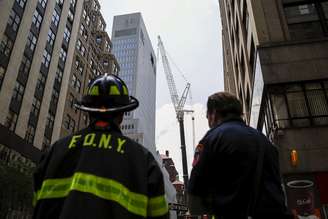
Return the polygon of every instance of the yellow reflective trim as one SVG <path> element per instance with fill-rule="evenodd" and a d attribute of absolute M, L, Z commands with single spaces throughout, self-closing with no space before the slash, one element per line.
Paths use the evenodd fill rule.
<path fill-rule="evenodd" d="M 152 198 L 149 199 L 148 214 L 148 216 L 155 217 L 162 216 L 168 213 L 168 206 L 164 195 L 163 195 L 161 196 L 160 196 Z"/>
<path fill-rule="evenodd" d="M 89 95 L 95 96 L 99 96 L 99 87 L 98 86 L 94 86 L 90 88 L 92 89 L 89 90 Z"/>
<path fill-rule="evenodd" d="M 147 212 L 148 200 L 147 196 L 140 194 L 132 192 L 122 184 L 114 180 L 101 177 L 85 173 L 77 172 L 72 177 L 59 179 L 48 179 L 44 181 L 41 188 L 37 193 L 36 197 L 36 201 L 43 199 L 59 198 L 63 198 L 67 196 L 71 190 L 78 191 L 92 194 L 98 197 L 116 202 L 129 211 L 135 214 L 145 217 L 147 216 Z"/>
<path fill-rule="evenodd" d="M 128 91 L 127 87 L 123 85 L 123 94 L 125 95 L 129 95 L 128 92 Z"/>
<path fill-rule="evenodd" d="M 110 87 L 110 91 L 109 95 L 121 95 L 121 94 L 117 86 L 115 85 L 111 85 Z"/>

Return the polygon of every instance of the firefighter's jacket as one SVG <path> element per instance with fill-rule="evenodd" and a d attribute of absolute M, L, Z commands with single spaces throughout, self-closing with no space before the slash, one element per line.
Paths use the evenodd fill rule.
<path fill-rule="evenodd" d="M 35 208 L 33 218 L 65 218 L 69 219 L 82 218 L 116 218 L 120 219 L 131 218 L 168 218 L 168 208 L 164 194 L 164 185 L 162 173 L 152 154 L 141 145 L 122 135 L 121 131 L 115 125 L 103 126 L 99 127 L 94 124 L 74 135 L 58 140 L 42 158 L 34 175 L 34 185 L 35 193 L 34 202 Z"/>

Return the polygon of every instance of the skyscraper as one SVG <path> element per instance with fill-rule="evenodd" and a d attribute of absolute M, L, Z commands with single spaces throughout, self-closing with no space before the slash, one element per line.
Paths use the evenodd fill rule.
<path fill-rule="evenodd" d="M 328 118 L 328 39 L 328 0 L 311 0 L 307 1 L 291 0 L 254 1 L 240 0 L 219 0 L 222 22 L 225 90 L 235 93 L 242 101 L 245 110 L 245 119 L 250 125 L 266 134 L 279 148 L 281 169 L 289 206 L 297 216 L 315 215 L 319 218 L 328 218 L 328 192 L 326 185 L 328 185 L 328 140 L 327 136 Z"/>
<path fill-rule="evenodd" d="M 122 126 L 122 131 L 127 135 L 133 139 L 147 147 L 151 151 L 155 154 L 155 112 L 156 90 L 156 58 L 144 23 L 140 13 L 134 13 L 114 17 L 113 27 L 112 32 L 113 52 L 117 58 L 121 68 L 119 75 L 127 84 L 128 87 L 131 94 L 137 97 L 140 102 L 140 106 L 133 112 L 126 113 Z"/>

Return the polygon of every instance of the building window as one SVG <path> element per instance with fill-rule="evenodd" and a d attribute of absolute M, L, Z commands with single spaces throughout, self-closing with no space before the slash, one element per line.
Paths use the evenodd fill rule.
<path fill-rule="evenodd" d="M 69 131 L 74 132 L 75 126 L 75 122 L 73 118 L 68 114 L 66 115 L 66 119 L 64 123 L 64 127 L 68 130 L 71 130 Z"/>
<path fill-rule="evenodd" d="M 13 41 L 9 39 L 6 35 L 3 35 L 3 39 L 0 44 L 0 52 L 1 56 L 3 54 L 8 57 L 9 57 L 10 54 L 13 47 Z"/>
<path fill-rule="evenodd" d="M 253 37 L 252 36 L 251 43 L 250 54 L 249 58 L 250 57 L 249 61 L 251 68 L 251 73 L 252 73 L 251 75 L 253 76 L 254 67 L 255 63 L 256 49 Z"/>
<path fill-rule="evenodd" d="M 60 53 L 59 59 L 60 58 L 64 63 L 66 61 L 67 53 L 65 50 L 66 49 L 61 48 Z"/>
<path fill-rule="evenodd" d="M 326 93 L 325 95 L 325 82 L 307 82 L 305 83 L 292 84 L 282 85 L 274 85 L 269 87 L 270 99 L 274 114 L 274 118 L 277 128 L 298 127 L 307 127 L 311 125 L 328 125 L 328 98 Z"/>
<path fill-rule="evenodd" d="M 41 25 L 43 17 L 41 15 L 38 11 L 39 10 L 35 10 L 34 14 L 33 15 L 32 22 L 35 26 L 38 30 L 39 29 Z"/>
<path fill-rule="evenodd" d="M 284 0 L 284 9 L 287 22 L 291 38 L 294 39 L 309 39 L 318 38 L 322 37 L 327 34 L 327 29 L 328 27 L 326 18 L 324 14 L 319 12 L 324 11 L 327 1 L 321 1 L 315 0 L 310 2 L 300 1 L 292 1 L 294 2 Z"/>
<path fill-rule="evenodd" d="M 51 99 L 51 105 L 56 106 L 57 106 L 59 95 L 58 91 L 54 89 L 53 88 Z"/>
<path fill-rule="evenodd" d="M 55 35 L 51 29 L 49 29 L 47 37 L 47 42 L 52 46 L 53 46 L 55 38 Z"/>
<path fill-rule="evenodd" d="M 83 120 L 85 125 L 87 125 L 88 121 L 88 118 L 86 114 L 83 114 Z"/>
<path fill-rule="evenodd" d="M 16 1 L 21 8 L 24 8 L 26 3 L 26 0 L 16 0 Z"/>
<path fill-rule="evenodd" d="M 90 16 L 87 16 L 86 19 L 86 25 L 89 26 L 90 24 Z"/>
<path fill-rule="evenodd" d="M 33 144 L 33 142 L 35 134 L 35 127 L 31 126 L 33 125 L 28 125 L 27 131 L 26 132 L 25 139 L 29 144 Z"/>
<path fill-rule="evenodd" d="M 44 137 L 42 145 L 42 151 L 47 151 L 50 146 L 51 146 L 51 142 L 48 138 L 44 136 Z"/>
<path fill-rule="evenodd" d="M 46 128 L 49 129 L 53 129 L 54 123 L 54 116 L 50 113 L 49 113 L 46 120 Z"/>
<path fill-rule="evenodd" d="M 39 0 L 39 2 L 43 9 L 44 7 L 45 9 L 47 2 L 47 0 Z"/>
<path fill-rule="evenodd" d="M 70 3 L 73 7 L 74 8 L 75 8 L 76 2 L 76 0 L 71 0 Z"/>
<path fill-rule="evenodd" d="M 59 68 L 57 68 L 55 80 L 56 81 L 60 84 L 62 80 L 63 75 L 63 71 Z"/>
<path fill-rule="evenodd" d="M 44 64 L 44 66 L 48 68 L 51 60 L 51 55 L 46 51 L 48 50 L 44 50 L 43 56 L 42 59 L 42 64 Z"/>
<path fill-rule="evenodd" d="M 17 32 L 21 19 L 17 13 L 12 9 L 10 14 L 8 22 L 8 26 L 10 26 L 14 32 Z"/>
<path fill-rule="evenodd" d="M 293 125 L 299 127 L 305 126 L 309 126 L 310 125 L 309 114 L 308 108 L 307 108 L 305 96 L 302 89 L 302 86 L 298 85 L 289 85 L 291 86 L 287 86 L 286 91 L 285 89 L 287 100 L 287 107 L 289 108 L 290 116 L 291 116 Z"/>
<path fill-rule="evenodd" d="M 76 46 L 77 50 L 81 53 L 82 56 L 85 56 L 85 48 L 80 40 L 78 40 Z"/>
<path fill-rule="evenodd" d="M 71 86 L 74 87 L 75 86 L 77 78 L 75 75 L 75 74 L 72 75 Z"/>
<path fill-rule="evenodd" d="M 80 34 L 82 37 L 85 30 L 85 28 L 83 24 L 81 24 L 80 29 Z"/>
<path fill-rule="evenodd" d="M 80 51 L 82 44 L 83 43 L 79 40 L 78 40 L 76 45 L 76 49 Z"/>
<path fill-rule="evenodd" d="M 86 50 L 84 46 L 82 44 L 80 52 L 82 56 L 85 56 L 85 52 Z"/>
<path fill-rule="evenodd" d="M 26 45 L 33 53 L 36 46 L 37 40 L 37 39 L 35 35 L 30 31 L 28 37 L 27 43 Z"/>
<path fill-rule="evenodd" d="M 81 88 L 81 83 L 79 79 L 77 79 L 75 88 L 78 93 L 80 92 Z"/>
<path fill-rule="evenodd" d="M 97 44 L 101 44 L 102 40 L 101 36 L 97 36 L 96 38 L 96 42 Z"/>
<path fill-rule="evenodd" d="M 328 26 L 328 2 L 323 2 L 321 3 L 323 7 L 324 13 L 326 19 L 326 23 Z M 327 213 L 328 215 L 328 212 Z"/>
<path fill-rule="evenodd" d="M 313 123 L 316 125 L 323 125 L 328 124 L 328 100 L 327 98 L 328 96 L 324 93 L 328 91 L 328 87 L 326 87 L 326 91 L 324 88 L 321 83 L 306 83 L 305 86 L 306 96 L 310 113 L 313 118 Z"/>
<path fill-rule="evenodd" d="M 68 12 L 68 21 L 72 23 L 73 23 L 74 17 L 74 15 L 71 11 L 70 9 Z"/>
<path fill-rule="evenodd" d="M 86 30 L 84 25 L 82 24 L 81 23 L 80 30 L 80 34 L 84 39 L 85 40 L 89 39 L 88 38 L 87 30 Z"/>
<path fill-rule="evenodd" d="M 78 80 L 75 74 L 73 74 L 71 82 L 71 86 L 78 92 L 80 92 L 81 87 L 81 83 L 79 79 Z"/>
<path fill-rule="evenodd" d="M 56 0 L 56 2 L 61 9 L 64 3 L 64 0 Z"/>
<path fill-rule="evenodd" d="M 17 102 L 21 102 L 23 98 L 24 90 L 25 88 L 20 82 L 16 81 L 13 94 L 12 99 L 13 100 Z"/>
<path fill-rule="evenodd" d="M 70 108 L 74 109 L 72 108 L 74 108 L 75 98 L 73 94 L 71 92 L 69 95 L 69 104 Z"/>
<path fill-rule="evenodd" d="M 80 60 L 77 58 L 76 57 L 75 66 L 77 71 L 82 75 L 83 73 L 84 67 Z"/>
<path fill-rule="evenodd" d="M 245 28 L 246 31 L 246 35 L 249 27 L 249 15 L 246 2 L 244 2 L 244 6 L 243 17 L 243 24 Z"/>
<path fill-rule="evenodd" d="M 5 74 L 5 70 L 1 65 L 0 68 L 0 90 L 2 85 L 2 84 Z"/>
<path fill-rule="evenodd" d="M 57 28 L 59 23 L 60 17 L 57 11 L 55 10 L 53 11 L 52 20 L 53 23 Z"/>
<path fill-rule="evenodd" d="M 110 46 L 107 40 L 105 42 L 105 46 L 106 52 L 109 52 L 110 50 Z"/>
<path fill-rule="evenodd" d="M 31 62 L 29 58 L 25 56 L 25 55 L 24 53 L 22 60 L 19 70 L 20 73 L 24 75 L 27 75 L 29 72 L 31 64 Z"/>
<path fill-rule="evenodd" d="M 32 105 L 31 114 L 34 115 L 36 118 L 39 114 L 41 103 L 39 99 L 38 101 L 38 99 L 34 97 L 32 103 Z"/>
<path fill-rule="evenodd" d="M 36 88 L 36 92 L 38 92 L 42 94 L 43 94 L 43 93 L 45 86 L 46 80 L 46 76 L 41 73 L 40 72 L 37 80 Z"/>
<path fill-rule="evenodd" d="M 85 21 L 87 14 L 87 13 L 85 9 L 83 9 L 83 13 L 82 16 Z"/>
<path fill-rule="evenodd" d="M 16 113 L 10 110 L 9 111 L 8 116 L 6 118 L 5 127 L 7 127 L 10 131 L 14 131 L 16 127 L 18 116 Z"/>
<path fill-rule="evenodd" d="M 71 33 L 67 26 L 65 27 L 64 36 L 64 40 L 68 43 L 69 42 Z"/>

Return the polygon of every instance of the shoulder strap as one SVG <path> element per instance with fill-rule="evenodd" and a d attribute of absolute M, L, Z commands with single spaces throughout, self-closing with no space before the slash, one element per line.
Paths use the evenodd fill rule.
<path fill-rule="evenodd" d="M 261 181 L 263 169 L 264 153 L 266 145 L 258 145 L 257 150 L 258 157 L 257 160 L 254 178 L 252 192 L 250 196 L 250 200 L 248 204 L 247 214 L 248 218 L 253 218 L 248 216 L 253 216 L 254 215 L 256 209 L 257 203 L 259 196 L 259 192 L 261 184 Z"/>

